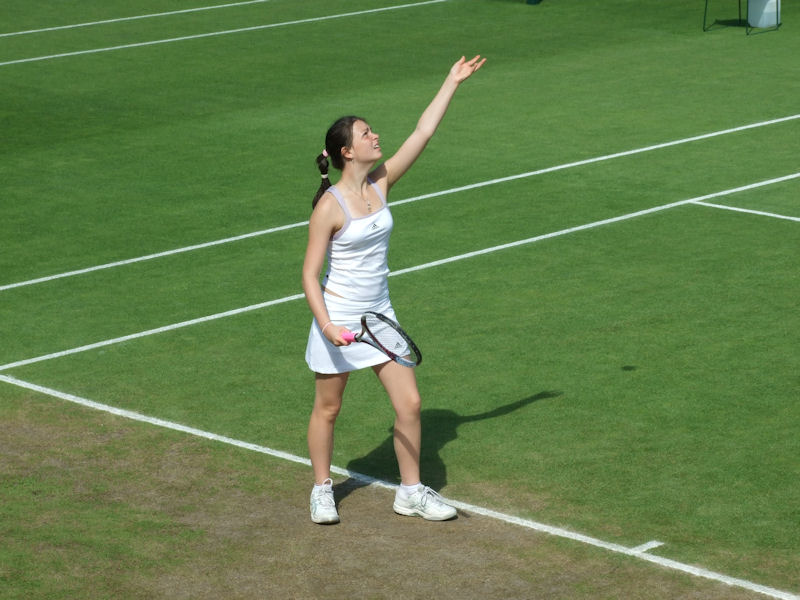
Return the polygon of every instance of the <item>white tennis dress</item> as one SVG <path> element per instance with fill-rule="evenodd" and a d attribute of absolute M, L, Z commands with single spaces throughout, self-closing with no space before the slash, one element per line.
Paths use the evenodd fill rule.
<path fill-rule="evenodd" d="M 346 327 L 357 334 L 361 330 L 360 317 L 366 311 L 376 311 L 396 320 L 396 316 L 390 302 L 387 277 L 389 273 L 387 257 L 389 240 L 393 225 L 393 220 L 385 198 L 377 184 L 370 182 L 383 204 L 378 210 L 363 217 L 352 218 L 342 195 L 334 185 L 328 189 L 337 200 L 345 214 L 345 225 L 334 235 L 329 244 L 327 254 L 328 269 L 321 284 L 327 290 L 323 296 L 330 318 L 334 324 Z M 310 329 L 305 357 L 310 370 L 324 374 L 343 373 L 384 363 L 389 360 L 384 354 L 366 343 L 353 343 L 347 346 L 334 346 L 322 333 L 320 325 L 315 318 Z"/>

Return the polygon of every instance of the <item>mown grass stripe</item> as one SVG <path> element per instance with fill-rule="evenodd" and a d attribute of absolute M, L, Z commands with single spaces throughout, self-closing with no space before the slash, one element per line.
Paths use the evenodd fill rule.
<path fill-rule="evenodd" d="M 18 64 L 43 61 L 69 57 L 101 53 L 173 43 L 199 39 L 257 31 L 287 26 L 320 22 L 329 20 L 415 7 L 444 2 L 448 0 L 427 0 L 422 2 L 363 10 L 311 18 L 294 20 L 276 23 L 212 32 L 128 44 L 47 55 L 0 62 L 0 67 Z"/>
<path fill-rule="evenodd" d="M 780 118 L 750 124 L 635 149 L 568 163 L 510 176 L 480 182 L 391 202 L 389 207 L 447 195 L 549 173 L 617 158 L 624 157 L 724 135 L 799 119 L 800 113 Z M 307 226 L 308 220 L 253 232 L 141 256 L 41 277 L 0 286 L 0 291 L 48 282 L 55 280 L 170 256 L 287 230 Z M 700 203 L 700 199 L 694 202 Z"/>
<path fill-rule="evenodd" d="M 794 179 L 800 178 L 800 172 L 694 198 L 675 202 L 554 232 L 451 257 L 391 272 L 389 276 L 396 276 L 427 269 L 458 261 L 537 242 L 647 215 L 676 207 L 758 188 Z M 236 315 L 304 298 L 304 294 L 296 294 L 281 298 L 251 305 L 123 336 L 15 362 L 0 366 L 0 372 L 15 368 L 75 354 L 145 337 Z"/>
<path fill-rule="evenodd" d="M 272 0 L 248 0 L 244 1 L 226 4 L 192 8 L 172 11 L 117 18 L 88 22 L 66 25 L 48 27 L 30 30 L 4 33 L 0 33 L 0 38 L 43 33 L 54 31 L 73 29 L 138 20 L 153 18 L 219 9 L 236 7 L 246 5 L 268 2 Z"/>

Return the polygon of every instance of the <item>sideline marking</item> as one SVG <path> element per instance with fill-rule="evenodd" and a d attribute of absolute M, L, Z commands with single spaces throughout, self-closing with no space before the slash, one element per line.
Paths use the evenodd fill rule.
<path fill-rule="evenodd" d="M 582 160 L 542 169 L 454 188 L 441 192 L 437 192 L 391 203 L 392 204 L 401 204 L 427 198 L 469 190 L 537 175 L 549 173 L 570 168 L 638 154 L 650 151 L 662 149 L 687 143 L 704 140 L 728 134 L 740 132 L 756 128 L 785 122 L 800 119 L 800 114 L 788 116 L 750 124 L 662 143 L 640 148 Z"/>
<path fill-rule="evenodd" d="M 426 269 L 515 247 L 627 220 L 676 207 L 695 203 L 699 201 L 732 194 L 794 179 L 800 178 L 800 172 L 698 197 L 675 202 L 554 232 L 422 264 L 416 266 L 389 272 L 390 277 Z M 0 366 L 1 371 L 83 352 L 181 328 L 248 312 L 271 306 L 304 298 L 304 294 L 300 293 L 282 298 L 222 312 L 115 338 L 41 356 L 17 361 Z"/>
<path fill-rule="evenodd" d="M 422 2 L 392 6 L 338 14 L 283 22 L 193 35 L 136 43 L 126 44 L 110 47 L 76 51 L 0 62 L 0 67 L 10 65 L 42 61 L 60 58 L 99 53 L 171 43 L 213 37 L 263 30 L 285 26 L 320 22 L 335 19 L 421 6 L 444 2 L 448 0 L 426 0 Z"/>
<path fill-rule="evenodd" d="M 661 542 L 654 541 L 632 548 L 627 547 L 538 522 L 509 515 L 474 505 L 448 499 L 449 503 L 459 509 L 554 536 L 579 542 L 650 562 L 665 568 L 678 571 L 728 585 L 756 592 L 781 600 L 800 600 L 800 596 L 691 565 L 649 554 L 648 550 L 661 546 Z M 104 404 L 0 374 L 0 380 L 9 384 L 110 414 L 226 444 L 308 466 L 312 466 L 309 459 L 281 451 L 219 435 L 209 432 Z M 373 485 L 394 490 L 397 485 L 332 465 L 331 472 Z"/>
<path fill-rule="evenodd" d="M 29 359 L 19 361 L 0 366 L 0 371 L 79 353 L 132 340 L 170 331 L 210 321 L 228 317 L 304 298 L 304 294 L 297 294 L 282 298 L 210 315 L 164 326 L 136 333 L 94 343 Z"/>
<path fill-rule="evenodd" d="M 308 221 L 286 225 L 249 233 L 183 247 L 142 256 L 75 270 L 15 283 L 0 286 L 0 291 L 20 287 L 37 284 L 59 279 L 141 262 L 220 245 L 285 230 L 307 225 Z"/>
<path fill-rule="evenodd" d="M 704 200 L 733 194 L 754 189 L 781 182 L 800 178 L 800 172 L 792 174 L 709 194 L 695 198 L 683 200 L 638 211 L 631 213 L 557 231 L 468 253 L 415 266 L 391 272 L 390 275 L 398 275 L 445 264 L 510 248 L 528 244 L 617 222 L 623 221 L 680 206 L 690 204 L 698 204 Z"/>
<path fill-rule="evenodd" d="M 56 26 L 38 29 L 5 33 L 0 33 L 0 38 L 48 32 L 53 31 L 86 27 L 99 25 L 167 16 L 188 13 L 204 11 L 223 8 L 227 8 L 259 3 L 269 2 L 271 0 L 247 0 L 240 2 L 187 9 L 165 12 L 118 18 L 89 22 L 68 25 Z"/>
<path fill-rule="evenodd" d="M 524 178 L 535 176 L 621 157 L 629 156 L 677 145 L 785 122 L 800 119 L 800 114 L 755 123 L 668 142 L 564 164 L 519 174 L 426 194 L 388 203 L 390 207 L 479 188 Z M 254 232 L 137 257 L 85 268 L 0 286 L 0 292 L 9 289 L 48 282 L 54 280 L 173 255 L 223 244 L 308 225 L 308 220 L 301 222 L 280 226 Z"/>

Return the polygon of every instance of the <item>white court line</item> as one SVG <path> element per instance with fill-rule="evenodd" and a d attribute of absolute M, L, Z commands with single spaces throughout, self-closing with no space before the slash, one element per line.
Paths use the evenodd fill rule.
<path fill-rule="evenodd" d="M 800 119 L 800 114 L 788 116 L 722 130 L 640 148 L 582 160 L 528 172 L 455 188 L 441 192 L 420 196 L 403 201 L 399 201 L 392 204 L 400 204 L 442 195 L 475 189 L 491 185 L 558 171 L 571 168 L 634 155 L 716 137 L 794 120 Z"/>
<path fill-rule="evenodd" d="M 800 119 L 800 114 L 784 117 L 750 124 L 635 149 L 582 160 L 486 181 L 391 202 L 388 206 L 395 206 L 484 187 L 604 161 L 643 153 L 678 145 L 785 122 Z M 123 260 L 42 277 L 10 284 L 0 285 L 0 291 L 47 282 L 59 279 L 117 267 L 228 243 L 308 225 L 308 220 L 295 223 L 213 241 L 188 246 Z"/>
<path fill-rule="evenodd" d="M 263 30 L 286 26 L 320 22 L 335 19 L 421 6 L 444 2 L 448 0 L 427 0 L 421 2 L 343 13 L 331 15 L 242 28 L 156 40 L 145 42 L 127 44 L 109 47 L 69 52 L 0 62 L 0 67 L 10 65 L 34 62 L 84 55 L 108 52 L 191 40 Z"/>
<path fill-rule="evenodd" d="M 396 271 L 392 271 L 391 275 L 397 275 L 420 270 L 486 254 L 532 243 L 613 223 L 623 221 L 687 204 L 699 204 L 705 200 L 734 194 L 782 182 L 800 178 L 800 172 L 788 175 L 709 194 L 695 198 L 675 202 L 655 207 L 570 228 L 480 250 Z"/>
<path fill-rule="evenodd" d="M 659 541 L 654 540 L 630 549 L 630 552 L 634 554 L 639 554 L 646 553 L 656 548 L 664 545 L 664 543 Z"/>
<path fill-rule="evenodd" d="M 676 207 L 766 186 L 794 179 L 800 178 L 800 172 L 694 198 L 679 201 L 566 229 L 455 256 L 391 272 L 388 276 L 396 276 L 440 266 L 446 264 L 540 241 L 631 219 Z M 75 354 L 178 329 L 240 314 L 304 298 L 304 294 L 296 294 L 282 298 L 210 315 L 152 329 L 37 357 L 17 361 L 0 366 L 2 371 Z"/>
<path fill-rule="evenodd" d="M 705 202 L 700 201 L 696 201 L 695 204 L 713 208 L 726 210 L 745 213 L 792 221 L 796 222 L 800 222 L 800 217 L 796 217 L 784 215 L 768 212 L 742 208 Z"/>
<path fill-rule="evenodd" d="M 304 294 L 297 294 L 282 298 L 210 315 L 168 325 L 145 331 L 102 341 L 63 351 L 0 366 L 0 371 L 79 353 L 158 334 L 223 318 L 229 317 L 304 298 Z"/>
<path fill-rule="evenodd" d="M 189 13 L 242 6 L 245 5 L 268 2 L 272 0 L 248 0 L 240 2 L 218 5 L 185 9 L 165 12 L 118 18 L 89 22 L 67 25 L 49 27 L 31 30 L 5 33 L 0 33 L 0 38 L 48 32 L 62 30 L 79 28 L 144 19 L 153 18 Z"/>
<path fill-rule="evenodd" d="M 658 556 L 647 552 L 664 544 L 657 541 L 651 541 L 632 548 L 542 523 L 509 515 L 471 504 L 447 499 L 448 503 L 458 509 L 543 533 L 600 548 L 656 564 L 662 567 L 731 586 L 748 590 L 781 600 L 800 600 L 800 596 L 773 588 Z M 4 375 L 0 375 L 0 381 L 25 389 L 124 418 L 172 430 L 209 440 L 260 453 L 307 466 L 311 465 L 309 459 L 281 451 L 235 439 L 108 405 Z M 388 482 L 332 465 L 331 470 L 335 474 L 352 478 L 371 485 L 394 490 L 397 486 Z"/>
<path fill-rule="evenodd" d="M 142 256 L 85 268 L 6 285 L 0 286 L 0 291 L 20 287 L 42 283 L 59 279 L 141 262 L 220 245 L 303 226 L 307 225 L 309 221 L 286 225 L 226 238 Z"/>

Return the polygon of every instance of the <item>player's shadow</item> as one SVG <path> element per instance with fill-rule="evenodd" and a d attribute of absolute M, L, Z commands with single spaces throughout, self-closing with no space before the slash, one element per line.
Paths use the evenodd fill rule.
<path fill-rule="evenodd" d="M 439 453 L 446 444 L 458 437 L 457 429 L 462 425 L 506 416 L 538 401 L 560 396 L 563 392 L 553 391 L 545 391 L 485 412 L 469 415 L 460 415 L 454 411 L 445 409 L 423 409 L 421 415 L 423 440 L 420 461 L 422 480 L 425 484 L 436 490 L 443 488 L 447 482 L 447 468 Z M 351 460 L 346 467 L 348 471 L 391 483 L 399 483 L 399 479 L 391 426 L 388 436 L 380 445 L 365 456 Z M 369 485 L 369 479 L 354 476 L 334 486 L 337 502 L 359 488 Z"/>

